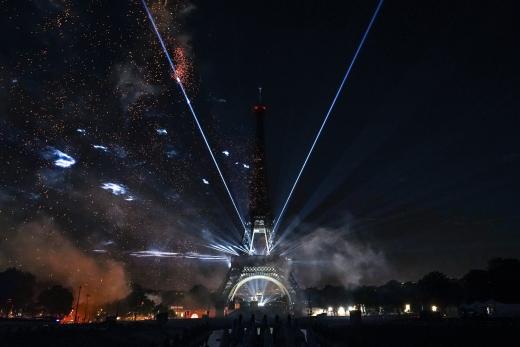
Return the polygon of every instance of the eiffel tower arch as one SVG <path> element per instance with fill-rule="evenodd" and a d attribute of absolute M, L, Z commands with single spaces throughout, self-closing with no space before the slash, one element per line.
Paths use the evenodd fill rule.
<path fill-rule="evenodd" d="M 242 255 L 233 257 L 230 268 L 224 281 L 220 288 L 221 301 L 230 306 L 243 291 L 244 287 L 251 287 L 246 295 L 242 295 L 241 299 L 252 304 L 251 306 L 262 306 L 271 300 L 265 297 L 264 289 L 269 285 L 274 287 L 275 294 L 286 302 L 288 311 L 293 313 L 300 301 L 300 293 L 296 282 L 291 272 L 290 260 L 272 252 L 273 241 L 271 236 L 272 226 L 272 216 L 269 205 L 269 196 L 267 180 L 265 149 L 264 120 L 267 108 L 260 100 L 253 108 L 253 113 L 256 122 L 253 155 L 249 180 L 250 198 L 249 208 L 250 212 L 250 220 L 247 224 L 248 228 L 244 232 L 242 248 L 247 251 Z"/>
<path fill-rule="evenodd" d="M 230 269 L 221 288 L 221 295 L 223 300 L 228 304 L 233 303 L 242 287 L 246 286 L 253 281 L 261 281 L 270 283 L 277 287 L 280 297 L 285 298 L 288 311 L 294 311 L 300 302 L 298 286 L 291 272 L 290 264 L 286 258 L 278 256 L 250 255 L 236 256 L 232 261 Z M 254 292 L 244 299 L 247 301 L 257 301 L 259 306 L 263 306 L 264 302 L 268 302 L 268 299 L 264 297 L 254 297 L 259 295 L 263 296 L 268 294 Z"/>

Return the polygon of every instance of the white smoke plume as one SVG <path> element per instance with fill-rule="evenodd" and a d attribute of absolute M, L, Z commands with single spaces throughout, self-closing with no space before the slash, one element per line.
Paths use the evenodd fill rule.
<path fill-rule="evenodd" d="M 349 287 L 367 283 L 378 283 L 388 279 L 390 271 L 384 255 L 368 246 L 347 238 L 348 228 L 331 229 L 327 228 L 320 228 L 303 237 L 301 244 L 294 253 L 294 259 L 295 275 L 302 286 L 306 287 L 315 286 L 319 287 L 326 284 L 334 284 Z"/>

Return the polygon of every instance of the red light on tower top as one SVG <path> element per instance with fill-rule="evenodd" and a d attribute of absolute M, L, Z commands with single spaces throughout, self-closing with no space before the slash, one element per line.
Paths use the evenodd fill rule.
<path fill-rule="evenodd" d="M 259 91 L 258 98 L 258 102 L 253 108 L 254 113 L 261 113 L 265 112 L 267 108 L 262 102 L 262 87 L 259 87 L 258 90 Z"/>

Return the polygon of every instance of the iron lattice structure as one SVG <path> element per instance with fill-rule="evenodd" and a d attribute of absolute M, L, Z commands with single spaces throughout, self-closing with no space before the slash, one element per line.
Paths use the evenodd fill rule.
<path fill-rule="evenodd" d="M 253 107 L 253 112 L 256 123 L 251 173 L 249 177 L 249 196 L 250 200 L 249 207 L 251 219 L 248 223 L 249 230 L 245 231 L 243 240 L 244 246 L 248 251 L 250 255 L 257 254 L 270 254 L 270 232 L 272 229 L 271 221 L 272 217 L 269 206 L 269 193 L 266 168 L 264 122 L 266 110 L 266 106 L 260 103 Z M 258 248 L 254 246 L 263 241 L 263 245 Z"/>
<path fill-rule="evenodd" d="M 297 284 L 290 270 L 290 263 L 284 256 L 272 254 L 272 240 L 271 236 L 272 226 L 272 216 L 269 205 L 269 196 L 266 165 L 264 123 L 267 107 L 260 102 L 252 108 L 256 124 L 251 172 L 249 179 L 250 199 L 249 209 L 250 213 L 250 220 L 247 224 L 248 228 L 244 231 L 243 244 L 248 253 L 233 258 L 226 278 L 220 290 L 223 299 L 227 303 L 232 302 L 239 289 L 248 282 L 254 280 L 264 280 L 275 284 L 283 295 L 287 297 L 289 308 L 292 312 L 298 302 L 299 292 Z"/>
<path fill-rule="evenodd" d="M 234 258 L 229 271 L 221 289 L 221 294 L 226 303 L 232 302 L 241 287 L 250 281 L 259 279 L 267 281 L 275 284 L 287 298 L 289 309 L 293 311 L 299 300 L 299 292 L 297 284 L 290 270 L 289 264 L 286 258 L 272 255 L 242 255 Z"/>

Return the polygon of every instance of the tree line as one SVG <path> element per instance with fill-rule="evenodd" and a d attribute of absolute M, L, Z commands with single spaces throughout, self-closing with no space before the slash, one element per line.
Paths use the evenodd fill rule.
<path fill-rule="evenodd" d="M 451 278 L 440 272 L 436 271 L 428 273 L 416 282 L 401 282 L 392 280 L 381 286 L 370 286 L 366 285 L 350 288 L 327 285 L 320 289 L 316 288 L 309 288 L 305 290 L 305 296 L 310 306 L 317 307 L 333 307 L 344 306 L 349 303 L 371 307 L 382 307 L 390 311 L 402 311 L 405 304 L 409 304 L 420 309 L 434 305 L 441 307 L 454 306 L 479 302 L 484 302 L 492 300 L 503 303 L 520 303 L 520 261 L 516 259 L 495 258 L 489 261 L 486 269 L 476 269 L 470 271 L 460 278 Z"/>
<path fill-rule="evenodd" d="M 78 298 L 73 295 L 73 288 L 66 288 L 59 284 L 50 284 L 38 283 L 34 275 L 15 268 L 9 268 L 0 273 L 0 318 L 29 317 L 44 316 L 58 318 L 62 318 L 70 313 Z M 141 315 L 151 315 L 164 312 L 168 312 L 170 316 L 174 316 L 174 312 L 169 312 L 169 307 L 175 305 L 202 308 L 209 311 L 215 299 L 215 293 L 210 293 L 207 288 L 201 285 L 195 285 L 188 292 L 170 291 L 164 291 L 160 292 L 146 289 L 134 283 L 131 292 L 123 299 L 104 305 L 101 317 L 92 312 L 91 320 L 103 319 L 111 315 L 116 316 L 120 314 L 126 315 L 130 314 L 134 316 Z"/>
<path fill-rule="evenodd" d="M 46 285 L 37 282 L 35 276 L 28 272 L 24 272 L 14 268 L 10 268 L 0 273 L 0 317 L 16 316 L 38 312 L 43 313 L 48 316 L 61 317 L 69 313 L 72 307 L 73 301 L 73 294 L 71 290 L 58 284 Z"/>
<path fill-rule="evenodd" d="M 351 304 L 362 305 L 369 308 L 383 308 L 389 311 L 402 311 L 406 303 L 418 308 L 434 305 L 439 307 L 456 306 L 467 303 L 493 301 L 504 303 L 520 303 L 520 260 L 497 258 L 489 261 L 486 269 L 472 270 L 460 278 L 451 278 L 438 271 L 430 272 L 415 282 L 401 282 L 393 280 L 379 286 L 371 286 L 367 285 L 350 288 L 328 285 L 321 288 L 309 288 L 303 291 L 308 305 L 314 307 L 337 307 Z M 71 312 L 74 302 L 73 290 L 57 284 L 46 284 L 38 283 L 34 275 L 14 268 L 10 268 L 0 273 L 0 317 L 6 317 L 11 313 L 28 315 L 37 313 L 61 318 Z M 145 289 L 134 283 L 131 292 L 126 298 L 105 306 L 105 312 L 115 314 L 119 313 L 150 314 L 167 311 L 171 305 L 176 305 L 209 310 L 217 299 L 218 293 L 212 293 L 203 285 L 195 285 L 188 292 L 170 291 L 157 292 Z M 155 302 L 150 294 L 154 294 L 161 299 Z"/>

